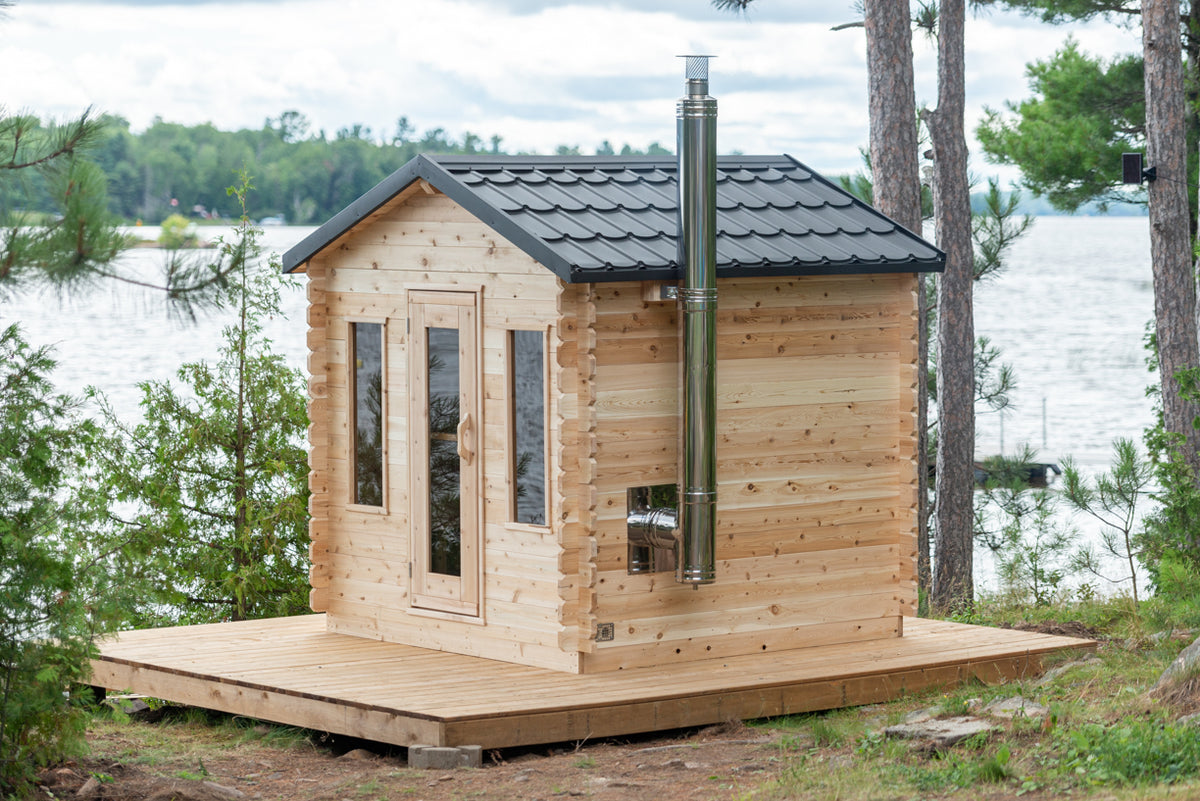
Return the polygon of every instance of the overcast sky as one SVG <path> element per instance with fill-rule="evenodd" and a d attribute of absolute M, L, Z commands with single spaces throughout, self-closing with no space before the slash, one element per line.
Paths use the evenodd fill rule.
<path fill-rule="evenodd" d="M 330 134 L 358 122 L 389 138 L 403 115 L 420 131 L 441 126 L 458 139 L 467 130 L 486 138 L 498 133 L 509 151 L 551 152 L 559 144 L 580 145 L 587 154 L 604 140 L 643 147 L 654 141 L 674 147 L 674 100 L 682 91 L 681 53 L 713 53 L 711 92 L 720 101 L 719 146 L 721 152 L 788 153 L 827 173 L 855 169 L 867 137 L 865 50 L 861 28 L 832 32 L 831 26 L 854 18 L 851 0 L 758 0 L 749 17 L 716 11 L 704 0 L 174 0 L 18 0 L 0 23 L 0 101 L 6 108 L 62 118 L 90 106 L 124 116 L 140 131 L 156 117 L 188 124 L 208 121 L 223 129 L 254 127 L 285 110 L 298 110 Z M 1103 24 L 1052 27 L 1012 14 L 991 13 L 968 19 L 967 63 L 968 127 L 973 130 L 983 108 L 1028 95 L 1023 64 L 1052 55 L 1070 33 L 1090 52 L 1111 56 L 1140 49 L 1140 32 Z M 936 104 L 933 47 L 920 36 L 915 42 L 919 101 Z M 972 167 L 978 174 L 997 172 L 976 156 Z"/>

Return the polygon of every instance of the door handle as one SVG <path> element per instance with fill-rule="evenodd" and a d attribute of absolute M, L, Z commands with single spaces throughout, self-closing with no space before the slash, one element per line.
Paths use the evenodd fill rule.
<path fill-rule="evenodd" d="M 458 454 L 463 461 L 469 466 L 472 462 L 474 453 L 473 430 L 471 416 L 468 412 L 463 417 L 458 426 L 457 431 L 457 443 Z"/>

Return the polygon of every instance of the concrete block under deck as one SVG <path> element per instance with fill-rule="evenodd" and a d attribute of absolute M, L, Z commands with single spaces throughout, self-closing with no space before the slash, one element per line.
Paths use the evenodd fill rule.
<path fill-rule="evenodd" d="M 185 704 L 398 745 L 507 747 L 594 738 L 783 715 L 884 701 L 929 687 L 951 685 L 977 678 L 989 683 L 1039 674 L 1043 655 L 1060 650 L 1095 648 L 1086 640 L 906 617 L 902 638 L 807 648 L 662 667 L 578 675 L 326 632 L 324 615 L 308 616 L 125 632 L 100 644 L 100 656 L 93 661 L 93 683 Z"/>

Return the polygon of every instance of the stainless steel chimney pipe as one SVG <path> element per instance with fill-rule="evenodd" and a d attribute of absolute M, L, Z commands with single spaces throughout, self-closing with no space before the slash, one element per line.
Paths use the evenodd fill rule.
<path fill-rule="evenodd" d="M 687 94 L 677 103 L 677 136 L 679 207 L 679 262 L 684 265 L 684 282 L 679 291 L 683 331 L 682 386 L 682 444 L 679 507 L 680 539 L 675 579 L 680 583 L 703 584 L 715 581 L 716 489 L 716 354 L 715 315 L 717 302 L 716 279 L 716 100 L 708 95 L 708 56 L 686 56 Z"/>

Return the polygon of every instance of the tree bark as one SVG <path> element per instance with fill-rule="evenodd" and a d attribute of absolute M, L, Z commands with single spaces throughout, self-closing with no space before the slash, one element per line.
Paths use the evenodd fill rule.
<path fill-rule="evenodd" d="M 946 269 L 938 284 L 938 383 L 938 437 L 936 490 L 935 566 L 930 596 L 932 608 L 944 611 L 969 605 L 973 600 L 973 523 L 974 388 L 973 253 L 965 129 L 965 0 L 940 0 L 938 20 L 938 107 L 925 115 L 934 150 L 933 194 L 937 244 L 947 253 Z"/>
<path fill-rule="evenodd" d="M 1188 144 L 1184 148 L 1194 148 L 1200 139 L 1200 112 L 1197 107 L 1200 103 L 1200 0 L 1190 0 L 1186 17 L 1181 20 L 1182 33 L 1181 44 L 1183 52 L 1186 121 L 1185 134 Z M 1188 213 L 1190 238 L 1195 241 L 1200 230 L 1198 214 L 1200 207 L 1196 187 L 1192 186 L 1188 191 L 1189 215 Z M 1188 156 L 1195 156 L 1195 151 L 1191 150 Z"/>
<path fill-rule="evenodd" d="M 864 4 L 864 25 L 866 33 L 870 132 L 869 141 L 875 208 L 919 236 L 922 232 L 922 218 L 913 63 L 911 19 L 908 0 L 867 0 Z M 918 374 L 917 448 L 918 476 L 917 534 L 918 538 L 917 571 L 919 586 L 928 587 L 928 497 L 927 420 L 927 312 L 924 302 L 923 275 L 919 288 L 920 296 Z"/>
<path fill-rule="evenodd" d="M 1143 0 L 1142 11 L 1145 76 L 1147 162 L 1157 170 L 1157 179 L 1148 184 L 1148 198 L 1151 249 L 1155 302 L 1155 318 L 1164 423 L 1167 430 L 1183 436 L 1182 456 L 1199 476 L 1200 432 L 1192 424 L 1200 410 L 1180 397 L 1176 374 L 1182 369 L 1200 365 L 1197 335 L 1196 285 L 1192 265 L 1190 236 L 1184 82 L 1181 51 L 1179 5 L 1178 0 Z"/>
<path fill-rule="evenodd" d="M 866 0 L 864 6 L 867 53 L 871 164 L 874 187 L 873 203 L 877 209 L 919 236 L 922 226 L 911 26 L 908 0 Z"/>

